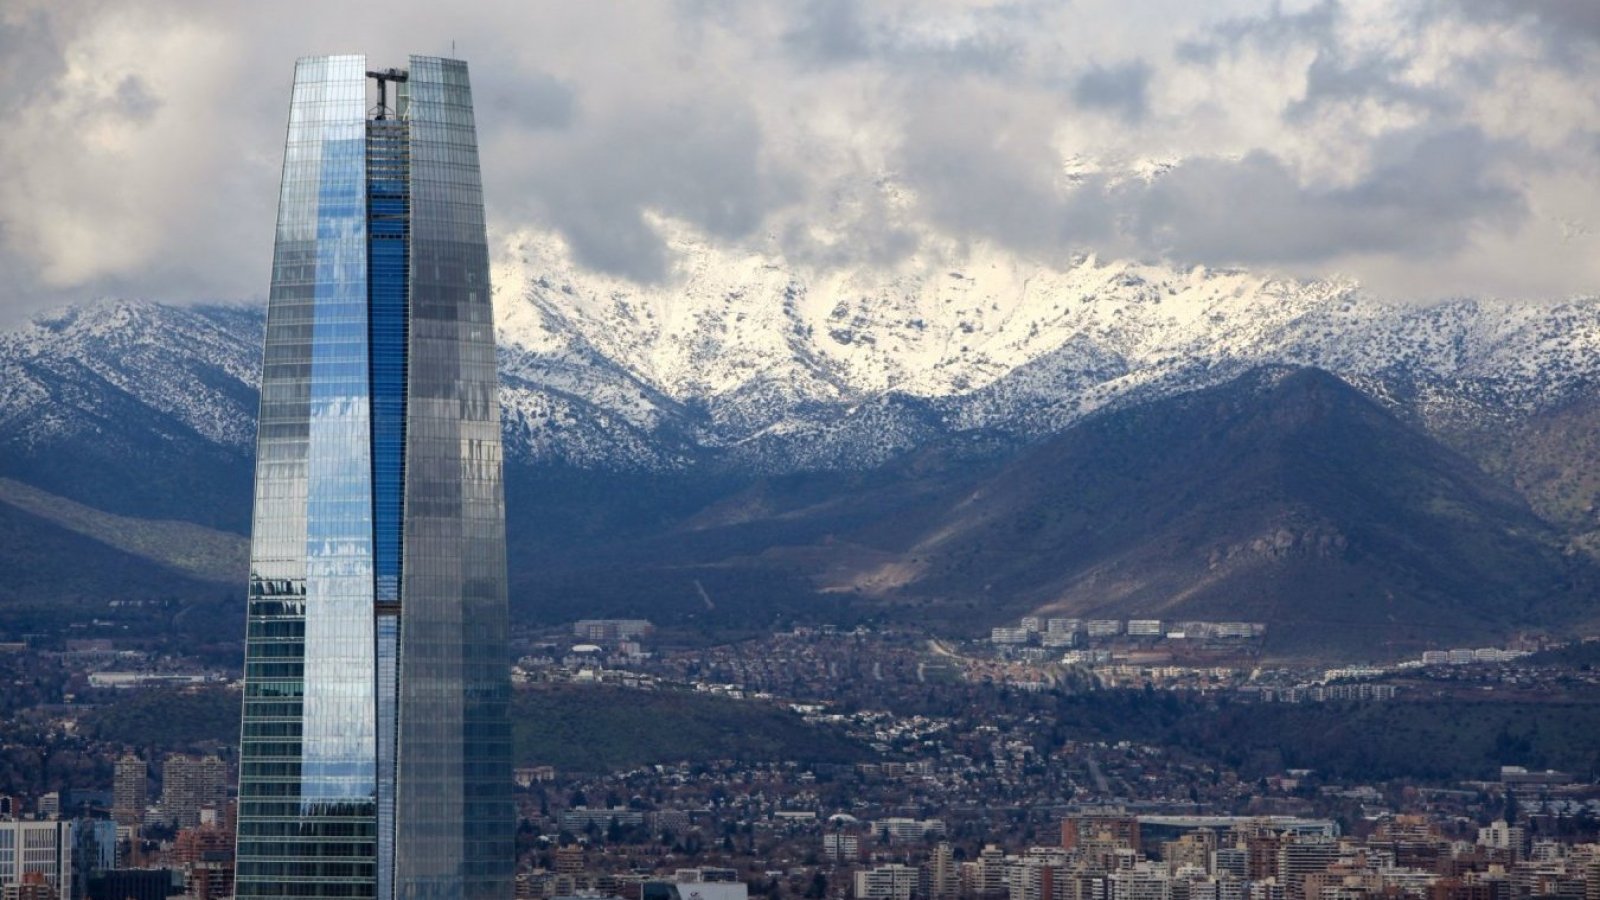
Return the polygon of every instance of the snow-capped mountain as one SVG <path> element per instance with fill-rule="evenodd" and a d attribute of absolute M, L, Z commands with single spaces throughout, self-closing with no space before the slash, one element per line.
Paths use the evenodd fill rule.
<path fill-rule="evenodd" d="M 968 432 L 1025 440 L 1056 432 L 1094 411 L 1218 383 L 1260 364 L 1313 365 L 1332 371 L 1444 436 L 1522 417 L 1561 402 L 1600 370 L 1600 297 L 1552 303 L 1467 300 L 1425 305 L 1384 302 L 1345 282 L 1295 282 L 1236 271 L 1186 270 L 1084 258 L 1062 267 L 1042 266 L 993 247 L 974 246 L 881 269 L 815 272 L 782 263 L 780 254 L 733 251 L 683 239 L 675 247 L 681 262 L 671 282 L 645 286 L 592 274 L 572 265 L 558 239 L 530 232 L 509 239 L 495 274 L 506 430 L 510 455 L 521 462 L 633 469 L 685 468 L 701 462 L 764 471 L 868 467 L 939 436 Z M 234 307 L 177 308 L 144 301 L 108 301 L 52 313 L 0 338 L 0 443 L 23 452 L 105 427 L 104 419 L 132 410 L 178 435 L 249 454 L 261 333 L 260 311 Z"/>
<path fill-rule="evenodd" d="M 522 234 L 507 244 L 496 272 L 513 594 L 524 614 L 548 622 L 602 613 L 690 621 L 711 592 L 727 621 L 766 625 L 784 616 L 876 615 L 878 602 L 940 612 L 958 632 L 1040 608 L 1142 615 L 1204 583 L 1220 617 L 1252 617 L 1322 636 L 1306 585 L 1315 585 L 1362 623 L 1375 599 L 1423 624 L 1478 609 L 1462 640 L 1580 621 L 1600 580 L 1600 443 L 1591 439 L 1600 420 L 1600 297 L 1556 303 L 1464 301 L 1425 305 L 1382 302 L 1352 285 L 1081 259 L 1053 268 L 986 247 L 968 247 L 883 268 L 819 272 L 784 263 L 779 252 L 744 253 L 681 241 L 675 278 L 651 287 L 603 278 L 571 265 L 557 240 Z M 0 337 L 0 567 L 33 575 L 0 599 L 77 597 L 92 605 L 113 594 L 214 603 L 226 578 L 210 577 L 244 553 L 263 318 L 259 309 L 117 300 L 67 308 Z M 201 536 L 218 551 L 174 564 L 124 540 L 158 527 Z M 1365 649 L 1372 634 L 1356 629 L 1340 640 Z"/>
<path fill-rule="evenodd" d="M 650 287 L 593 276 L 570 265 L 558 240 L 527 233 L 509 241 L 496 277 L 508 423 L 515 451 L 531 459 L 559 457 L 587 464 L 677 466 L 708 452 L 740 464 L 770 469 L 850 467 L 880 462 L 937 434 L 985 429 L 1024 438 L 1056 432 L 1094 410 L 1216 383 L 1265 363 L 1315 365 L 1337 373 L 1442 432 L 1501 416 L 1518 417 L 1559 401 L 1600 367 L 1600 299 L 1550 303 L 1469 300 L 1425 305 L 1384 302 L 1345 282 L 1296 282 L 1236 271 L 1180 270 L 1087 258 L 1053 269 L 991 247 L 971 247 L 936 258 L 919 256 L 890 269 L 812 273 L 776 262 L 778 255 L 727 251 L 685 239 L 674 247 L 682 264 L 671 282 Z"/>
<path fill-rule="evenodd" d="M 73 308 L 39 317 L 21 329 L 0 336 L 0 477 L 15 479 L 100 510 L 143 518 L 184 520 L 243 532 L 248 521 L 249 465 L 253 455 L 263 319 L 259 312 L 227 307 L 181 308 L 140 301 L 114 301 Z"/>
<path fill-rule="evenodd" d="M 88 433 L 118 394 L 173 420 L 207 441 L 244 450 L 253 446 L 255 406 L 263 323 L 260 313 L 242 308 L 208 307 L 193 309 L 136 301 L 117 301 L 70 308 L 38 317 L 20 330 L 0 335 L 0 438 L 9 444 L 40 445 Z"/>

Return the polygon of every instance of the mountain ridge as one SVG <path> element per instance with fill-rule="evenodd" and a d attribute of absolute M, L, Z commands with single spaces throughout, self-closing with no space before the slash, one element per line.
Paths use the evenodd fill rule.
<path fill-rule="evenodd" d="M 1032 450 L 995 479 L 973 510 L 930 526 L 938 541 L 915 549 L 967 561 L 996 596 L 1034 598 L 1034 612 L 1059 615 L 1204 619 L 1233 615 L 1271 623 L 1275 649 L 1303 649 L 1326 638 L 1329 627 L 1366 632 L 1370 640 L 1399 641 L 1396 629 L 1425 630 L 1434 637 L 1475 630 L 1457 619 L 1473 616 L 1526 625 L 1582 618 L 1575 599 L 1593 594 L 1593 565 L 1564 557 L 1562 533 L 1536 517 L 1517 494 L 1323 370 L 1265 367 L 1218 386 L 1092 417 Z M 1015 561 L 984 559 L 984 547 L 998 547 Z M 1041 557 L 1053 558 L 1043 577 L 1027 575 Z M 1052 531 L 1051 518 L 1077 523 L 1070 532 Z M 978 517 L 977 534 L 964 536 L 958 525 Z M 1089 563 L 1075 571 L 1061 563 L 1075 554 Z M 1576 591 L 1567 583 L 1572 577 L 1586 580 Z M 1311 609 L 1284 610 L 1295 601 Z"/>
<path fill-rule="evenodd" d="M 996 254 L 917 262 L 921 269 L 812 277 L 756 255 L 725 261 L 720 250 L 689 246 L 687 274 L 669 286 L 635 286 L 576 271 L 549 241 L 533 241 L 515 271 L 496 274 L 509 507 L 514 585 L 524 613 L 541 618 L 638 610 L 637 597 L 650 596 L 668 619 L 705 618 L 707 602 L 751 627 L 799 616 L 869 617 L 926 602 L 896 544 L 939 515 L 947 491 L 994 473 L 1089 422 L 1215 389 L 1254 373 L 1317 367 L 1350 384 L 1394 422 L 1443 443 L 1417 456 L 1420 472 L 1460 453 L 1494 485 L 1471 488 L 1472 507 L 1496 507 L 1495 490 L 1531 507 L 1539 540 L 1521 546 L 1542 580 L 1560 567 L 1545 552 L 1595 553 L 1600 529 L 1600 443 L 1573 439 L 1593 423 L 1600 364 L 1600 297 L 1544 305 L 1462 300 L 1424 306 L 1381 303 L 1348 283 L 1279 281 L 1239 272 L 1180 271 L 1083 259 L 1058 272 Z M 0 338 L 0 478 L 129 521 L 169 520 L 246 534 L 262 314 L 246 308 L 111 301 L 54 312 Z M 1004 603 L 969 608 L 963 629 L 1051 601 L 1033 585 Z M 1288 551 L 1350 539 L 1340 529 L 1288 517 Z M 1258 539 L 1276 547 L 1277 530 L 1265 529 L 1217 549 L 1235 565 Z M 1108 560 L 1068 576 L 1110 581 L 1134 564 Z M 1168 573 L 1203 585 L 1209 571 L 1166 561 Z M 630 571 L 606 571 L 605 554 L 637 557 Z M 895 514 L 874 519 L 858 500 L 869 497 Z M 1475 634 L 1509 626 L 1507 619 L 1486 616 Z M 180 594 L 203 584 L 160 576 Z M 1450 556 L 1443 532 L 1424 550 Z"/>
<path fill-rule="evenodd" d="M 563 401 L 615 406 L 605 392 L 618 370 L 670 402 L 629 411 L 637 425 L 666 422 L 706 451 L 730 448 L 743 465 L 763 463 L 736 451 L 747 443 L 791 445 L 785 464 L 801 468 L 859 465 L 864 451 L 880 462 L 915 445 L 926 436 L 904 416 L 888 415 L 897 396 L 926 402 L 944 432 L 993 429 L 1027 440 L 1055 432 L 1095 409 L 1216 383 L 1257 365 L 1275 363 L 1324 367 L 1376 394 L 1408 392 L 1417 415 L 1445 427 L 1464 400 L 1520 416 L 1546 406 L 1594 375 L 1600 340 L 1600 298 L 1554 304 L 1464 300 L 1422 305 L 1382 302 L 1346 282 L 1296 282 L 1235 271 L 1177 270 L 1084 258 L 1057 270 L 992 248 L 976 247 L 964 256 L 915 258 L 894 269 L 810 274 L 769 257 L 737 253 L 684 240 L 674 247 L 686 260 L 679 281 L 646 287 L 591 275 L 567 263 L 558 241 L 533 233 L 508 240 L 510 263 L 498 268 L 501 340 L 508 357 L 583 367 L 598 356 L 606 362 Z M 875 410 L 884 421 L 878 441 L 852 440 L 853 454 L 838 454 L 838 422 L 851 409 Z M 681 412 L 699 405 L 707 421 L 683 422 Z"/>

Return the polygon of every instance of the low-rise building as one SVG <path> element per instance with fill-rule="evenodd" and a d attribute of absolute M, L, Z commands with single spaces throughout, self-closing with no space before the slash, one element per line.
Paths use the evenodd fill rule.
<path fill-rule="evenodd" d="M 916 867 L 900 864 L 887 864 L 856 871 L 854 889 L 856 900 L 910 900 L 919 882 L 919 871 Z"/>

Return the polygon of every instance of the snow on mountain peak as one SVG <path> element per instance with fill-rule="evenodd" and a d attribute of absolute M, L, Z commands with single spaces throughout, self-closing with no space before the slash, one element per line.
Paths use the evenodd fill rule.
<path fill-rule="evenodd" d="M 1559 392 L 1596 368 L 1587 349 L 1600 345 L 1600 303 L 1587 299 L 1557 306 L 1486 301 L 1415 305 L 1381 302 L 1344 280 L 1302 282 L 1235 270 L 1187 270 L 1085 257 L 1061 266 L 1044 265 L 993 245 L 974 244 L 914 254 L 892 265 L 825 268 L 788 261 L 774 243 L 762 252 L 710 243 L 680 231 L 670 233 L 678 264 L 671 280 L 652 286 L 589 273 L 571 262 L 558 236 L 527 230 L 508 237 L 496 277 L 500 339 L 510 366 L 524 373 L 560 371 L 559 390 L 568 401 L 611 410 L 644 431 L 674 420 L 690 445 L 725 448 L 778 438 L 822 448 L 811 463 L 826 464 L 847 424 L 841 413 L 895 397 L 926 403 L 945 429 L 994 428 L 1021 433 L 1051 432 L 1105 405 L 1214 382 L 1246 367 L 1267 363 L 1320 365 L 1352 379 L 1417 375 L 1425 381 L 1496 380 L 1525 403 Z M 542 390 L 531 376 L 508 390 Z M 1161 163 L 1152 160 L 1145 177 L 1159 177 Z"/>
<path fill-rule="evenodd" d="M 666 220 L 654 223 L 671 236 L 677 263 L 669 280 L 649 286 L 591 272 L 573 263 L 558 236 L 529 230 L 504 237 L 494 274 L 507 450 L 515 458 L 603 467 L 677 468 L 710 458 L 770 470 L 871 465 L 944 434 L 981 430 L 1020 439 L 1056 431 L 1097 410 L 1212 384 L 1262 364 L 1315 365 L 1335 372 L 1391 406 L 1406 406 L 1424 423 L 1443 429 L 1486 416 L 1521 416 L 1558 402 L 1600 372 L 1600 298 L 1545 304 L 1463 300 L 1422 306 L 1381 302 L 1347 281 L 1293 281 L 1244 271 L 1174 268 L 1084 257 L 1049 266 L 992 245 L 940 245 L 887 265 L 821 266 L 787 260 L 774 237 L 755 249 L 709 242 Z M 262 321 L 259 311 L 114 300 L 54 312 L 0 338 L 0 428 L 7 440 L 30 446 L 95 430 L 123 398 L 210 442 L 246 452 L 253 440 Z"/>
<path fill-rule="evenodd" d="M 0 435 L 31 445 L 96 430 L 120 397 L 128 397 L 208 441 L 243 450 L 253 445 L 255 408 L 251 389 L 257 383 L 262 332 L 260 318 L 247 309 L 224 307 L 183 308 L 136 300 L 111 299 L 73 306 L 42 315 L 12 333 L 0 335 Z"/>

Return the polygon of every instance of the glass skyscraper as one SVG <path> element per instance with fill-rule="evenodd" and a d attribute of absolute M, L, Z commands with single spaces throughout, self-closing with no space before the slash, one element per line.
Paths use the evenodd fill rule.
<path fill-rule="evenodd" d="M 295 68 L 270 288 L 258 435 L 241 744 L 236 891 L 239 898 L 511 898 L 514 863 L 501 444 L 484 214 L 467 65 L 457 60 L 412 56 L 408 68 L 369 72 L 362 56 L 302 58 Z"/>

